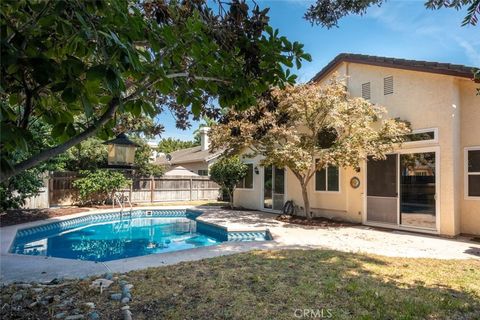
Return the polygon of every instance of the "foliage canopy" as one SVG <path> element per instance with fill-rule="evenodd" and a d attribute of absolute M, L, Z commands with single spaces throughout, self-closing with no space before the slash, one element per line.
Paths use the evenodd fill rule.
<path fill-rule="evenodd" d="M 316 0 L 316 2 L 309 7 L 304 17 L 313 24 L 321 25 L 321 26 L 329 28 L 338 26 L 338 21 L 343 17 L 352 14 L 361 15 L 365 14 L 368 8 L 375 5 L 380 6 L 387 2 L 384 0 Z M 462 22 L 462 26 L 469 25 L 475 26 L 478 21 L 477 15 L 480 15 L 480 0 L 427 0 L 424 6 L 428 9 L 437 10 L 443 8 L 452 8 L 459 11 L 462 7 L 467 7 L 467 13 Z"/>
<path fill-rule="evenodd" d="M 382 158 L 402 141 L 402 136 L 410 130 L 405 123 L 392 119 L 385 118 L 386 110 L 382 107 L 377 106 L 362 98 L 350 97 L 344 84 L 335 77 L 330 83 L 324 86 L 315 83 L 287 87 L 283 89 L 274 89 L 271 94 L 272 98 L 263 100 L 257 106 L 242 113 L 231 111 L 222 120 L 219 125 L 212 127 L 212 148 L 226 149 L 230 153 L 237 154 L 243 152 L 252 156 L 259 155 L 264 156 L 263 165 L 274 165 L 281 168 L 288 167 L 295 176 L 301 186 L 306 217 L 311 218 L 307 187 L 316 171 L 329 165 L 341 167 L 356 167 L 368 156 L 378 159 Z"/>
<path fill-rule="evenodd" d="M 6 0 L 1 2 L 1 101 L 2 163 L 1 180 L 28 169 L 63 152 L 94 135 L 102 139 L 112 136 L 117 123 L 126 117 L 132 120 L 141 117 L 153 119 L 166 108 L 176 115 L 179 127 L 188 126 L 189 115 L 215 117 L 219 110 L 210 101 L 215 100 L 221 108 L 231 107 L 241 109 L 254 104 L 256 97 L 270 87 L 294 82 L 297 77 L 289 72 L 294 65 L 299 68 L 303 60 L 310 60 L 310 56 L 303 51 L 303 45 L 296 42 L 292 43 L 269 26 L 268 9 L 261 10 L 256 4 L 251 8 L 242 0 L 218 2 L 215 11 L 204 0 L 168 1 L 115 0 L 93 1 L 20 1 Z M 52 147 L 42 150 L 19 162 L 11 155 L 17 150 L 28 150 L 33 140 L 32 123 L 41 122 L 51 126 L 50 136 L 56 141 Z"/>

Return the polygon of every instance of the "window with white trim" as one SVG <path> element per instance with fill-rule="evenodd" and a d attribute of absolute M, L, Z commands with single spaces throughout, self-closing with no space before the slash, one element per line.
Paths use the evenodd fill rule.
<path fill-rule="evenodd" d="M 203 176 L 208 176 L 208 170 L 201 169 L 197 171 L 198 175 Z"/>
<path fill-rule="evenodd" d="M 250 163 L 245 165 L 248 167 L 246 176 L 241 180 L 238 182 L 237 187 L 237 188 L 242 189 L 253 189 L 253 164 Z"/>
<path fill-rule="evenodd" d="M 469 147 L 471 148 L 466 148 L 465 152 L 466 162 L 466 169 L 465 167 L 466 175 L 466 197 L 476 197 L 480 198 L 480 147 Z"/>
<path fill-rule="evenodd" d="M 339 192 L 339 168 L 335 166 L 328 166 L 316 171 L 315 176 L 315 191 L 322 191 Z"/>
<path fill-rule="evenodd" d="M 412 130 L 412 132 L 404 136 L 404 143 L 434 143 L 438 141 L 438 129 L 436 128 L 433 128 L 429 129 L 422 129 Z"/>

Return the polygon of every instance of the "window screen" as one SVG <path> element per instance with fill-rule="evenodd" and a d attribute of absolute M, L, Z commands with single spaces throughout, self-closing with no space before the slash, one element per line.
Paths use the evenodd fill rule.
<path fill-rule="evenodd" d="M 390 197 L 397 197 L 397 155 L 387 155 L 386 160 L 374 160 L 370 157 L 368 158 L 367 167 L 367 196 Z"/>

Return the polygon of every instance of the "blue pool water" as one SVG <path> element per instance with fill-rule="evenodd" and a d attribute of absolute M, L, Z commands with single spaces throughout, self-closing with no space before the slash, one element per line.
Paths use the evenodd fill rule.
<path fill-rule="evenodd" d="M 158 210 L 148 216 L 142 210 L 138 210 L 130 217 L 121 216 L 117 213 L 102 215 L 97 215 L 54 223 L 44 226 L 21 230 L 17 234 L 11 249 L 12 253 L 94 261 L 108 261 L 126 258 L 195 248 L 216 245 L 225 241 L 235 241 L 268 240 L 265 233 L 240 233 L 230 234 L 225 229 L 195 221 L 199 214 L 177 211 Z"/>

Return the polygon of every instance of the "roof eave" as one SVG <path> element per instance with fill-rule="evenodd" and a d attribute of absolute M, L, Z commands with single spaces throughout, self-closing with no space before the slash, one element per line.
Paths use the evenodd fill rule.
<path fill-rule="evenodd" d="M 399 64 L 395 64 L 390 62 L 372 61 L 342 53 L 338 55 L 330 62 L 308 82 L 312 83 L 317 82 L 322 79 L 329 74 L 339 66 L 342 62 L 349 63 L 353 63 L 377 66 L 389 68 L 400 69 L 414 71 L 423 72 L 446 75 L 470 79 L 473 80 L 473 72 L 462 72 L 454 70 L 442 69 L 438 69 L 438 70 L 424 66 L 420 66 Z"/>

